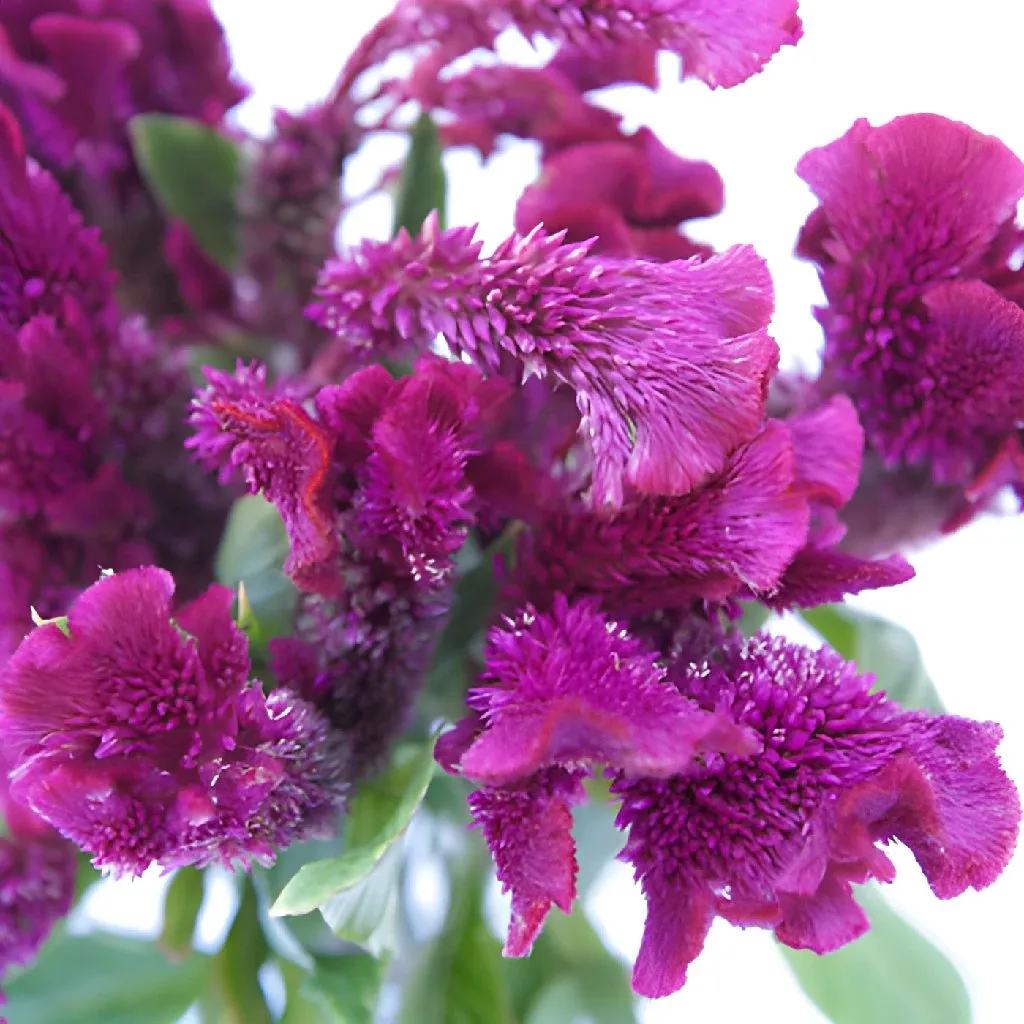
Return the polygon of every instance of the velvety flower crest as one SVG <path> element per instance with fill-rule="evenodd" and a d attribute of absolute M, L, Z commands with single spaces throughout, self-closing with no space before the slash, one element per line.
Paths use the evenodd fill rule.
<path fill-rule="evenodd" d="M 1012 258 L 1020 243 L 1012 222 L 1018 201 L 1024 193 L 1024 164 L 998 140 L 938 116 L 921 114 L 898 118 L 878 128 L 860 120 L 839 140 L 804 155 L 797 170 L 822 202 L 802 230 L 799 252 L 818 264 L 828 304 L 817 313 L 825 329 L 822 389 L 841 390 L 853 397 L 871 447 L 888 468 L 925 466 L 936 484 L 969 488 L 1024 419 L 1024 392 L 1019 385 L 1024 367 L 1024 320 Z"/>
<path fill-rule="evenodd" d="M 1021 805 L 994 752 L 1002 732 L 994 724 L 906 711 L 869 689 L 873 681 L 827 649 L 814 651 L 760 635 L 684 672 L 679 691 L 701 706 L 731 715 L 761 739 L 762 750 L 750 755 L 710 754 L 669 780 L 618 777 L 612 789 L 622 802 L 617 824 L 630 832 L 622 856 L 633 864 L 648 901 L 647 925 L 634 973 L 634 989 L 645 996 L 662 996 L 683 985 L 688 964 L 697 956 L 716 915 L 738 925 L 768 927 L 787 945 L 823 953 L 847 944 L 868 929 L 868 920 L 854 899 L 850 883 L 894 878 L 894 866 L 876 844 L 900 841 L 912 850 L 936 894 L 945 899 L 992 883 L 1006 865 L 1016 841 Z"/>
<path fill-rule="evenodd" d="M 104 577 L 75 600 L 64 623 L 44 624 L 28 635 L 2 670 L 0 721 L 5 756 L 11 765 L 12 796 L 89 853 L 100 868 L 140 874 L 154 861 L 165 866 L 273 859 L 275 849 L 299 838 L 321 833 L 344 802 L 341 754 L 321 716 L 295 695 L 278 690 L 268 698 L 249 677 L 248 642 L 231 618 L 232 592 L 216 586 L 175 614 L 172 610 L 173 579 L 165 571 L 149 567 Z"/>
<path fill-rule="evenodd" d="M 492 852 L 504 890 L 512 893 L 512 919 L 504 952 L 513 957 L 527 955 L 552 904 L 568 914 L 575 899 L 576 862 L 571 808 L 586 799 L 582 783 L 596 764 L 663 778 L 683 769 L 700 753 L 710 750 L 748 753 L 757 748 L 754 736 L 715 710 L 703 710 L 679 694 L 655 652 L 600 612 L 594 600 L 572 604 L 560 596 L 547 613 L 528 610 L 490 633 L 484 676 L 466 700 L 473 713 L 438 741 L 436 755 L 443 767 L 485 785 L 469 797 L 469 807 Z"/>
<path fill-rule="evenodd" d="M 349 257 L 326 265 L 310 315 L 337 336 L 333 356 L 339 364 L 364 357 L 391 358 L 428 348 L 439 334 L 457 355 L 465 354 L 486 371 L 509 378 L 550 377 L 574 388 L 582 418 L 580 429 L 594 451 L 593 498 L 596 505 L 620 506 L 627 486 L 649 494 L 681 494 L 721 468 L 729 452 L 755 435 L 763 417 L 765 388 L 777 362 L 777 347 L 766 331 L 774 299 L 765 264 L 749 247 L 736 247 L 706 261 L 629 262 L 589 257 L 586 245 L 562 246 L 559 235 L 514 235 L 483 259 L 469 229 L 440 230 L 432 217 L 418 239 L 402 234 L 392 243 L 365 242 Z"/>

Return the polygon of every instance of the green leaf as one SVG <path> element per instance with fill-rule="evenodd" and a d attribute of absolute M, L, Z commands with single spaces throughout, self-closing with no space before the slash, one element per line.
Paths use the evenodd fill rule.
<path fill-rule="evenodd" d="M 412 130 L 410 147 L 403 169 L 396 199 L 394 234 L 403 228 L 411 235 L 418 235 L 429 213 L 436 210 L 442 229 L 445 225 L 447 181 L 442 164 L 442 151 L 436 127 L 428 114 L 423 113 Z"/>
<path fill-rule="evenodd" d="M 771 616 L 771 610 L 759 602 L 755 601 L 743 602 L 743 609 L 742 616 L 736 624 L 744 637 L 749 637 L 763 628 Z"/>
<path fill-rule="evenodd" d="M 827 605 L 801 611 L 800 616 L 813 628 L 843 657 L 856 663 L 861 671 L 876 675 L 876 689 L 884 690 L 890 698 L 909 708 L 927 709 L 935 713 L 946 713 L 932 681 L 925 669 L 917 643 L 907 630 L 884 619 L 841 605 Z"/>
<path fill-rule="evenodd" d="M 477 865 L 464 865 L 454 874 L 451 885 L 452 899 L 445 925 L 437 939 L 427 948 L 403 993 L 401 1024 L 514 1024 L 515 1019 L 510 996 L 505 986 L 499 942 L 488 930 L 482 914 L 483 872 Z"/>
<path fill-rule="evenodd" d="M 243 176 L 242 154 L 238 146 L 215 129 L 193 120 L 161 114 L 144 114 L 131 119 L 129 127 L 136 159 L 150 189 L 168 214 L 186 224 L 197 243 L 207 255 L 225 269 L 232 269 L 239 260 L 239 217 L 236 198 Z"/>
<path fill-rule="evenodd" d="M 383 976 L 383 964 L 365 953 L 346 956 L 318 959 L 315 974 L 301 986 L 301 996 L 318 1004 L 330 1013 L 330 1019 L 338 1024 L 373 1024 Z"/>
<path fill-rule="evenodd" d="M 180 959 L 191 951 L 196 922 L 204 900 L 204 876 L 199 870 L 192 868 L 182 868 L 176 872 L 165 894 L 162 931 L 158 942 L 161 949 L 172 959 Z"/>
<path fill-rule="evenodd" d="M 426 744 L 404 746 L 396 750 L 391 766 L 382 776 L 363 785 L 351 804 L 347 830 L 349 847 L 341 857 L 305 865 L 287 884 L 269 912 L 274 916 L 288 916 L 306 913 L 323 905 L 334 896 L 353 887 L 373 871 L 388 850 L 404 832 L 422 801 L 434 772 L 433 748 L 434 742 L 432 737 Z"/>
<path fill-rule="evenodd" d="M 252 642 L 257 646 L 265 637 L 285 635 L 290 632 L 295 613 L 297 590 L 281 569 L 289 550 L 289 543 L 281 518 L 274 506 L 260 496 L 244 496 L 234 503 L 216 556 L 215 569 L 217 581 L 234 589 L 244 583 L 245 599 L 251 612 L 248 626 Z M 253 619 L 259 627 L 253 631 Z"/>
<path fill-rule="evenodd" d="M 48 941 L 33 967 L 4 985 L 7 1001 L 2 1009 L 12 1022 L 73 1022 L 77 1024 L 174 1024 L 198 998 L 210 974 L 210 958 L 194 953 L 178 964 L 172 964 L 154 944 L 107 935 L 69 936 L 60 934 Z"/>
<path fill-rule="evenodd" d="M 871 920 L 871 931 L 851 944 L 823 957 L 808 951 L 779 947 L 807 995 L 836 1024 L 971 1024 L 971 1010 L 966 987 L 950 961 L 890 908 L 875 886 L 858 887 L 857 897 Z"/>
<path fill-rule="evenodd" d="M 395 845 L 389 848 L 374 869 L 356 883 L 326 900 L 320 907 L 320 913 L 335 936 L 360 947 L 377 957 L 393 953 L 398 947 L 400 931 L 399 905 L 403 860 L 399 846 Z"/>
<path fill-rule="evenodd" d="M 270 954 L 260 923 L 256 891 L 248 878 L 243 878 L 240 904 L 224 945 L 214 958 L 212 983 L 204 996 L 202 1004 L 203 1019 L 210 1024 L 271 1024 L 273 1018 L 265 1000 L 258 976 L 259 970 Z"/>

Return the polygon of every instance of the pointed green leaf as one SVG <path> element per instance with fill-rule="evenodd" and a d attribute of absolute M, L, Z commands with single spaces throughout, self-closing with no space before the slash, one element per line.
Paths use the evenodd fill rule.
<path fill-rule="evenodd" d="M 211 983 L 203 999 L 204 1018 L 220 1024 L 271 1024 L 273 1018 L 266 1003 L 258 975 L 260 969 L 271 953 L 260 924 L 257 893 L 249 879 L 244 877 L 241 882 L 241 900 L 229 933 L 221 949 L 214 958 Z"/>
<path fill-rule="evenodd" d="M 54 936 L 44 947 L 34 966 L 4 985 L 7 1001 L 2 1009 L 11 1022 L 71 1022 L 83 1024 L 174 1024 L 198 998 L 210 975 L 210 958 L 194 953 L 178 964 L 172 964 L 154 944 L 107 935 L 70 936 L 62 934 Z"/>
<path fill-rule="evenodd" d="M 302 985 L 301 992 L 304 997 L 316 1003 L 330 1014 L 330 1019 L 338 1024 L 373 1024 L 383 976 L 383 964 L 367 954 L 355 954 L 348 956 L 322 958 L 317 961 L 316 973 Z"/>
<path fill-rule="evenodd" d="M 320 905 L 320 912 L 328 926 L 336 936 L 360 947 L 378 958 L 397 950 L 400 929 L 399 900 L 403 859 L 400 848 L 397 844 L 389 847 L 374 868 L 357 882 L 332 896 Z"/>
<path fill-rule="evenodd" d="M 813 628 L 843 657 L 857 663 L 859 670 L 876 675 L 876 689 L 881 689 L 905 707 L 925 709 L 938 714 L 946 711 L 932 681 L 924 667 L 919 648 L 912 635 L 902 627 L 883 619 L 843 605 L 827 605 L 801 611 L 800 616 Z"/>
<path fill-rule="evenodd" d="M 197 243 L 210 258 L 226 269 L 234 268 L 239 259 L 239 217 L 236 198 L 243 176 L 242 154 L 238 146 L 215 129 L 196 121 L 162 114 L 143 114 L 132 119 L 129 126 L 136 160 L 152 192 L 168 215 L 185 223 Z"/>
<path fill-rule="evenodd" d="M 971 1024 L 971 1010 L 966 987 L 950 961 L 888 906 L 876 886 L 858 887 L 857 897 L 871 918 L 871 931 L 851 944 L 823 957 L 808 951 L 779 946 L 802 987 L 815 1004 L 835 1024 Z"/>
<path fill-rule="evenodd" d="M 403 228 L 411 235 L 418 235 L 428 214 L 437 211 L 441 226 L 445 226 L 447 181 L 442 162 L 442 150 L 436 127 L 428 114 L 423 113 L 412 130 L 410 148 L 403 168 L 396 200 L 394 234 Z"/>
<path fill-rule="evenodd" d="M 243 617 L 247 616 L 250 639 L 257 644 L 267 637 L 285 635 L 291 630 L 297 599 L 297 590 L 281 569 L 289 550 L 289 543 L 281 518 L 274 506 L 260 496 L 244 496 L 234 503 L 215 559 L 215 571 L 218 582 L 235 589 L 243 584 L 248 611 L 240 608 Z"/>
<path fill-rule="evenodd" d="M 434 772 L 433 748 L 434 742 L 432 737 L 426 744 L 404 746 L 396 751 L 389 769 L 381 776 L 364 784 L 352 802 L 347 826 L 348 848 L 342 857 L 306 864 L 287 884 L 269 912 L 274 916 L 288 916 L 306 913 L 323 905 L 334 896 L 354 886 L 372 872 L 384 855 L 405 830 L 423 799 Z"/>
<path fill-rule="evenodd" d="M 182 958 L 190 952 L 197 919 L 204 900 L 204 875 L 196 868 L 182 868 L 176 872 L 166 892 L 164 900 L 162 932 L 158 941 L 161 949 L 173 959 Z"/>

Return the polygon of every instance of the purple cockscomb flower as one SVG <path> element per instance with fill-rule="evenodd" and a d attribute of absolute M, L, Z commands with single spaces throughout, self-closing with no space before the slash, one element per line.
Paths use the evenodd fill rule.
<path fill-rule="evenodd" d="M 539 35 L 584 50 L 639 45 L 680 55 L 685 76 L 698 77 L 713 87 L 737 85 L 759 71 L 782 46 L 796 44 L 802 31 L 795 0 L 725 0 L 712 6 L 693 0 L 672 0 L 668 3 L 656 3 L 651 0 L 502 0 L 401 0 L 393 11 L 367 35 L 348 62 L 340 84 L 347 89 L 360 74 L 381 64 L 397 50 L 431 48 L 430 62 L 437 71 L 457 58 L 479 48 L 491 48 L 502 31 L 513 27 L 529 39 Z"/>
<path fill-rule="evenodd" d="M 890 473 L 912 476 L 920 468 L 927 471 L 936 488 L 959 487 L 965 505 L 983 508 L 1003 483 L 1019 483 L 1017 472 L 992 471 L 1009 446 L 1019 445 L 1018 428 L 1024 417 L 1024 312 L 1020 307 L 1020 272 L 1011 268 L 1021 240 L 1012 220 L 1024 189 L 1024 164 L 997 140 L 935 115 L 910 115 L 876 128 L 860 120 L 839 140 L 804 155 L 797 169 L 822 202 L 804 227 L 798 252 L 818 264 L 828 305 L 817 312 L 826 332 L 821 387 L 824 394 L 838 390 L 848 393 L 857 406 L 870 449 Z M 955 526 L 971 515 L 951 514 Z"/>
<path fill-rule="evenodd" d="M 504 597 L 513 605 L 527 601 L 544 608 L 557 593 L 599 596 L 610 613 L 633 616 L 689 607 L 695 600 L 725 600 L 742 592 L 771 593 L 807 537 L 809 510 L 806 497 L 795 486 L 793 446 L 786 428 L 773 423 L 749 444 L 735 450 L 722 472 L 700 487 L 679 498 L 646 498 L 629 504 L 613 515 L 581 507 L 557 512 L 521 541 L 511 585 Z"/>
<path fill-rule="evenodd" d="M 441 232 L 432 217 L 416 239 L 401 233 L 393 243 L 364 243 L 350 258 L 329 263 L 323 272 L 311 316 L 337 336 L 329 361 L 345 364 L 364 357 L 391 358 L 428 348 L 439 333 L 451 348 L 492 373 L 515 379 L 538 375 L 573 387 L 582 417 L 580 430 L 594 452 L 592 498 L 596 505 L 620 506 L 627 486 L 648 494 L 682 494 L 722 467 L 730 451 L 754 437 L 763 420 L 765 387 L 777 361 L 777 347 L 766 331 L 774 297 L 766 267 L 750 247 L 736 247 L 704 262 L 626 262 L 589 257 L 586 245 L 566 246 L 538 231 L 506 240 L 491 257 L 481 258 L 470 228 Z"/>
<path fill-rule="evenodd" d="M 295 694 L 280 689 L 267 698 L 249 678 L 248 643 L 231 618 L 232 592 L 217 586 L 175 614 L 170 607 L 174 584 L 168 572 L 147 568 L 105 577 L 84 592 L 71 607 L 65 623 L 46 623 L 29 634 L 1 672 L 0 725 L 5 756 L 11 764 L 12 796 L 93 856 L 96 866 L 139 875 L 155 862 L 167 867 L 272 860 L 276 850 L 295 840 L 325 834 L 345 802 L 344 749 L 320 714 Z"/>
<path fill-rule="evenodd" d="M 513 914 L 505 954 L 526 956 L 552 904 L 568 913 L 575 898 L 575 846 L 571 836 L 571 807 L 585 800 L 582 782 L 594 764 L 663 778 L 684 770 L 699 753 L 710 751 L 751 752 L 758 747 L 751 735 L 728 718 L 681 697 L 656 653 L 598 611 L 595 601 L 571 604 L 559 596 L 548 613 L 529 610 L 490 634 L 482 684 L 470 692 L 467 702 L 475 712 L 437 742 L 437 758 L 446 769 L 486 785 L 469 797 L 470 809 L 493 854 L 504 889 L 512 892 Z"/>
<path fill-rule="evenodd" d="M 113 293 L 115 280 L 95 228 L 88 228 L 51 176 L 26 158 L 19 129 L 7 111 L 0 107 L 0 540 L 0 661 L 28 629 L 30 605 L 59 616 L 77 591 L 94 580 L 100 568 L 122 569 L 159 560 L 178 574 L 180 583 L 191 596 L 209 583 L 209 568 L 228 500 L 204 480 L 181 447 L 190 386 L 183 351 L 169 351 L 138 320 L 121 318 Z"/>
<path fill-rule="evenodd" d="M 247 94 L 230 76 L 230 63 L 222 29 L 205 0 L 7 0 L 0 15 L 0 98 L 12 104 L 26 128 L 31 153 L 52 169 L 66 169 L 76 162 L 90 175 L 116 174 L 133 165 L 127 130 L 128 119 L 140 112 L 172 113 L 215 124 Z"/>
<path fill-rule="evenodd" d="M 245 371 L 232 379 L 215 372 L 195 403 L 193 445 L 199 457 L 219 467 L 228 463 L 244 472 L 251 491 L 261 491 L 280 511 L 292 546 L 284 568 L 303 593 L 294 638 L 271 642 L 275 675 L 326 709 L 334 727 L 351 742 L 353 773 L 358 776 L 378 765 L 404 724 L 451 603 L 455 557 L 479 515 L 489 521 L 509 507 L 529 501 L 529 478 L 516 449 L 495 440 L 507 409 L 508 388 L 502 381 L 485 379 L 470 366 L 425 356 L 410 376 L 396 381 L 383 367 L 371 367 L 315 394 L 312 411 L 267 389 L 259 372 Z"/>
<path fill-rule="evenodd" d="M 731 715 L 762 740 L 760 753 L 711 755 L 668 780 L 620 775 L 611 788 L 622 803 L 617 822 L 630 833 L 622 856 L 633 864 L 648 901 L 647 923 L 633 978 L 635 991 L 656 998 L 681 987 L 716 915 L 738 925 L 772 928 L 785 944 L 824 953 L 845 945 L 868 929 L 868 920 L 854 899 L 850 883 L 894 879 L 894 866 L 875 843 L 897 840 L 911 848 L 937 896 L 947 898 L 991 884 L 1005 867 L 1015 846 L 1021 805 L 994 752 L 1002 733 L 997 725 L 903 710 L 879 693 L 869 693 L 872 680 L 826 649 L 814 651 L 760 635 L 747 642 L 725 648 L 716 659 L 689 667 L 678 681 L 680 693 L 703 707 Z"/>
<path fill-rule="evenodd" d="M 525 233 L 542 223 L 547 231 L 565 231 L 567 242 L 580 242 L 598 236 L 592 252 L 616 256 L 664 260 L 685 259 L 695 255 L 710 255 L 711 248 L 692 242 L 677 230 L 682 222 L 719 213 L 724 201 L 723 182 L 711 164 L 683 159 L 666 148 L 647 128 L 632 135 L 603 140 L 590 137 L 545 159 L 539 181 L 525 190 L 516 207 L 516 229 Z"/>

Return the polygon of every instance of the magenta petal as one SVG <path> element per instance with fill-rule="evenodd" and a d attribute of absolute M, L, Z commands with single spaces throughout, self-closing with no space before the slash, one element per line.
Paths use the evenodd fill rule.
<path fill-rule="evenodd" d="M 504 951 L 507 956 L 521 957 L 528 954 L 552 905 L 568 914 L 575 899 L 577 866 L 573 839 L 571 806 L 585 797 L 580 777 L 556 768 L 541 773 L 518 788 L 486 789 L 470 794 L 469 803 L 475 824 L 481 829 L 493 856 L 503 891 L 512 893 L 512 917 Z"/>
<path fill-rule="evenodd" d="M 830 870 L 812 896 L 795 896 L 781 892 L 780 901 L 784 917 L 775 930 L 776 937 L 786 945 L 798 949 L 808 949 L 820 954 L 831 952 L 853 941 L 868 931 L 870 924 L 867 916 L 854 898 L 850 883 Z"/>
<path fill-rule="evenodd" d="M 853 402 L 844 395 L 837 395 L 811 411 L 794 415 L 785 422 L 793 439 L 797 482 L 805 491 L 808 497 L 838 508 L 850 501 L 859 480 L 864 443 L 864 436 Z"/>
<path fill-rule="evenodd" d="M 780 611 L 795 607 L 812 607 L 822 604 L 843 601 L 846 596 L 868 590 L 897 585 L 914 577 L 915 572 L 906 560 L 897 555 L 876 561 L 861 558 L 847 553 L 809 545 L 799 552 L 788 567 L 775 591 L 761 598 L 772 609 Z"/>
<path fill-rule="evenodd" d="M 644 893 L 647 900 L 647 914 L 643 936 L 632 977 L 632 987 L 637 994 L 650 998 L 659 998 L 677 991 L 685 982 L 688 967 L 702 950 L 715 915 L 713 902 L 708 891 L 669 880 L 658 873 L 644 877 Z"/>
<path fill-rule="evenodd" d="M 911 849 L 937 896 L 950 899 L 970 888 L 981 890 L 994 882 L 1010 860 L 1016 846 L 1021 818 L 1020 800 L 1015 788 L 1001 768 L 995 749 L 1003 734 L 995 723 L 981 723 L 950 716 L 936 718 L 932 733 L 911 752 L 931 790 L 932 807 L 924 806 L 918 815 L 901 814 L 902 821 L 892 823 L 892 833 Z"/>
<path fill-rule="evenodd" d="M 493 630 L 489 640 L 486 678 L 493 683 L 473 690 L 469 703 L 482 714 L 485 727 L 458 762 L 462 775 L 493 784 L 512 783 L 551 765 L 575 765 L 595 762 L 651 777 L 664 777 L 683 770 L 699 750 L 707 750 L 713 736 L 719 747 L 746 754 L 758 746 L 728 718 L 701 710 L 680 696 L 668 680 L 657 656 L 618 625 L 601 615 L 592 601 L 571 607 L 563 596 L 558 596 L 550 613 L 527 613 L 509 630 Z"/>

